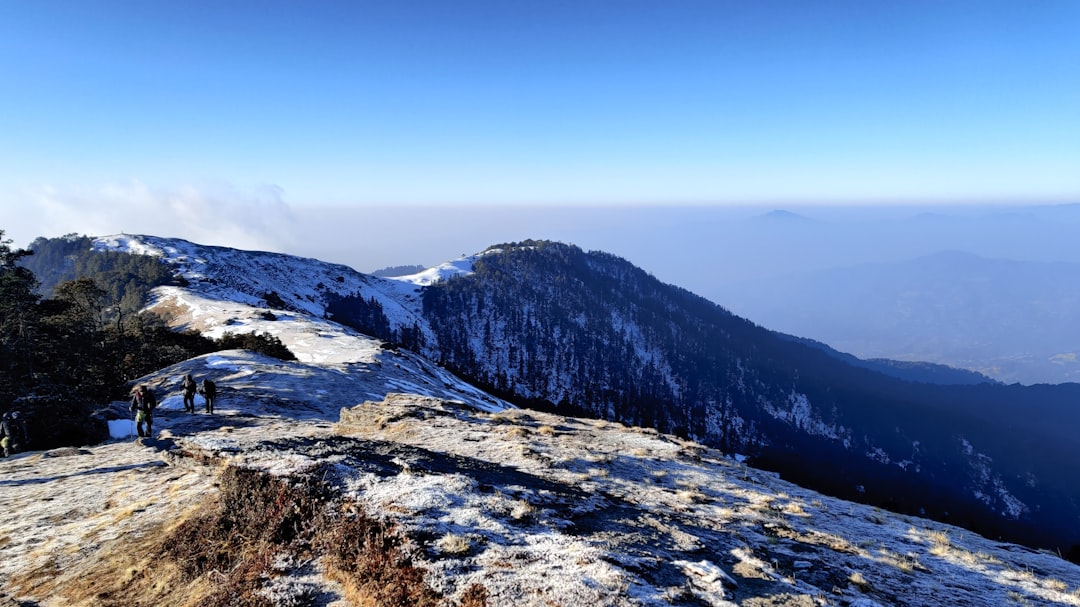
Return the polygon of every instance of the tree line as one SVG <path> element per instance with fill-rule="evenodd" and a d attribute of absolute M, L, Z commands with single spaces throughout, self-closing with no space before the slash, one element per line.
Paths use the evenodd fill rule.
<path fill-rule="evenodd" d="M 153 287 L 184 283 L 160 259 L 151 256 L 93 250 L 91 238 L 71 235 L 55 239 L 36 239 L 28 250 L 15 249 L 0 229 L 0 411 L 19 411 L 28 421 L 32 449 L 96 443 L 107 436 L 106 424 L 97 411 L 113 401 L 126 399 L 133 380 L 192 357 L 224 349 L 245 348 L 287 359 L 295 358 L 276 337 L 266 335 L 227 335 L 216 341 L 193 331 L 175 332 L 157 315 L 141 311 Z M 46 280 L 39 280 L 36 268 Z"/>
<path fill-rule="evenodd" d="M 966 526 L 987 535 L 1068 552 L 1078 541 L 1076 476 L 1080 468 L 1080 443 L 1072 430 L 1080 420 L 1080 383 L 1056 386 L 944 385 L 908 381 L 848 362 L 819 348 L 765 329 L 683 289 L 666 284 L 615 256 L 552 242 L 530 241 L 496 246 L 502 252 L 478 258 L 471 273 L 437 282 L 423 291 L 424 313 L 435 337 L 433 356 L 448 369 L 501 397 L 525 406 L 600 417 L 686 436 L 721 449 L 750 456 L 755 465 L 781 472 L 787 479 L 843 497 Z M 1030 512 L 1018 516 L 1006 510 L 1009 498 L 1026 504 Z"/>

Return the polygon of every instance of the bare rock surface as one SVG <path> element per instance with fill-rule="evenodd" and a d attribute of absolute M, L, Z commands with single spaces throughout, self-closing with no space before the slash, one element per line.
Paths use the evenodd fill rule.
<path fill-rule="evenodd" d="M 296 419 L 281 415 L 290 403 L 235 394 L 230 407 L 213 416 L 164 411 L 156 438 L 119 441 L 56 454 L 31 453 L 0 461 L 0 542 L 5 552 L 0 567 L 6 600 L 25 605 L 96 605 L 92 595 L 72 591 L 101 576 L 124 574 L 105 565 L 214 502 L 220 471 L 229 466 L 260 470 L 281 478 L 321 469 L 335 492 L 401 531 L 428 584 L 453 604 L 473 584 L 486 588 L 488 605 L 859 605 L 1080 605 L 1080 569 L 1052 555 L 987 540 L 960 529 L 833 499 L 800 488 L 693 443 L 639 428 L 515 409 L 489 413 L 462 402 L 425 395 L 395 393 L 320 417 L 316 402 L 295 403 L 306 414 Z M 264 589 L 272 604 L 350 605 L 316 562 L 296 562 L 283 566 Z M 281 369 L 282 389 L 296 368 Z"/>
<path fill-rule="evenodd" d="M 159 396 L 153 437 L 140 439 L 120 432 L 106 444 L 23 454 L 0 460 L 0 606 L 99 607 L 159 604 L 204 606 L 201 598 L 225 590 L 245 563 L 188 576 L 185 584 L 169 585 L 181 563 L 160 560 L 162 542 L 178 536 L 211 512 L 248 505 L 225 503 L 224 479 L 231 470 L 255 471 L 266 482 L 316 478 L 327 505 L 376 520 L 401 543 L 398 547 L 431 595 L 447 606 L 790 606 L 832 605 L 841 607 L 912 606 L 1080 605 L 1080 568 L 1054 555 L 995 542 L 958 528 L 826 497 L 746 466 L 720 452 L 650 430 L 517 409 L 469 385 L 422 358 L 314 317 L 277 310 L 272 321 L 255 304 L 214 301 L 181 288 L 159 289 L 155 308 L 177 326 L 215 334 L 229 330 L 271 332 L 297 355 L 299 362 L 284 362 L 240 350 L 197 357 L 141 379 Z M 302 542 L 285 542 L 245 583 L 257 586 L 253 595 L 264 605 L 337 607 L 380 604 L 369 596 L 352 594 L 319 552 Z M 215 380 L 220 390 L 215 415 L 183 413 L 180 381 L 186 373 Z M 134 584 L 164 598 L 133 601 L 117 591 Z M 114 417 L 129 418 L 125 402 L 112 403 Z"/>

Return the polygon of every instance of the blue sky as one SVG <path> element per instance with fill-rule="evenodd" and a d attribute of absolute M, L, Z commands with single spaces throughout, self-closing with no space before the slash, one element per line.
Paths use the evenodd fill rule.
<path fill-rule="evenodd" d="M 157 212 L 223 204 L 289 213 L 314 206 L 514 204 L 762 204 L 964 201 L 1080 201 L 1080 3 L 1073 0 L 1003 1 L 575 1 L 228 2 L 0 1 L 0 203 L 8 235 L 52 235 L 69 224 L 107 230 L 119 211 L 134 232 L 132 205 L 157 205 Z"/>

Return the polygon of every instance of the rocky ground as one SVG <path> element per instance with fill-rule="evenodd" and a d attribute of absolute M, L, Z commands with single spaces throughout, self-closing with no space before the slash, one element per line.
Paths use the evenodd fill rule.
<path fill-rule="evenodd" d="M 139 575 L 141 565 L 130 556 L 215 503 L 222 470 L 237 466 L 284 479 L 318 470 L 341 503 L 351 503 L 394 528 L 431 589 L 448 604 L 458 604 L 470 587 L 483 586 L 487 605 L 857 605 L 1080 605 L 1080 568 L 1052 555 L 987 540 L 956 528 L 824 497 L 743 465 L 721 453 L 649 430 L 520 410 L 484 411 L 458 400 L 402 393 L 335 411 L 316 396 L 288 400 L 289 383 L 305 366 L 291 364 L 255 369 L 261 363 L 239 354 L 202 361 L 252 372 L 266 393 L 227 391 L 215 416 L 163 409 L 156 439 L 120 440 L 91 447 L 25 454 L 0 462 L 0 534 L 2 605 L 106 605 L 101 584 Z M 284 553 L 260 585 L 270 605 L 355 605 L 317 562 Z M 188 604 L 179 590 L 173 604 Z"/>
<path fill-rule="evenodd" d="M 247 304 L 211 300 L 181 289 L 161 289 L 155 308 L 178 326 L 216 335 L 226 332 L 272 332 L 298 356 L 299 362 L 286 362 L 236 350 L 199 357 L 142 378 L 160 398 L 153 439 L 130 436 L 126 403 L 114 403 L 116 438 L 103 444 L 22 454 L 0 461 L 0 607 L 301 606 L 445 605 L 449 607 L 729 605 L 931 606 L 1080 605 L 1080 568 L 1054 555 L 984 539 L 965 530 L 826 497 L 793 485 L 717 451 L 649 430 L 516 409 L 420 358 L 316 317 L 276 312 L 274 319 Z M 220 393 L 215 414 L 184 414 L 179 384 L 186 373 L 216 380 Z"/>

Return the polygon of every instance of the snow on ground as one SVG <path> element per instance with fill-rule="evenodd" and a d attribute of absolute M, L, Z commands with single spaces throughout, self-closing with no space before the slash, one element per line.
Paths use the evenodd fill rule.
<path fill-rule="evenodd" d="M 199 294 L 210 300 L 232 301 L 265 308 L 278 298 L 290 309 L 315 318 L 325 318 L 330 299 L 340 296 L 357 296 L 377 299 L 393 328 L 418 326 L 426 332 L 427 328 L 420 314 L 419 286 L 413 283 L 381 278 L 360 273 L 347 266 L 277 253 L 244 251 L 229 248 L 200 245 L 183 240 L 140 235 L 120 235 L 96 238 L 94 245 L 102 249 L 158 256 L 190 284 L 185 291 Z M 460 260 L 447 265 L 463 264 L 460 271 L 472 265 Z M 443 270 L 436 271 L 446 277 L 459 270 Z"/>
<path fill-rule="evenodd" d="M 1051 555 L 985 539 L 964 530 L 821 496 L 744 465 L 715 450 L 645 429 L 516 409 L 489 412 L 467 405 L 468 395 L 383 394 L 392 365 L 382 365 L 368 376 L 305 363 L 285 363 L 238 350 L 199 357 L 144 379 L 164 398 L 153 439 L 119 440 L 96 446 L 26 454 L 0 461 L 0 590 L 11 593 L 8 581 L 37 571 L 55 577 L 54 585 L 92 575 L 101 554 L 134 539 L 149 522 L 176 519 L 212 500 L 215 479 L 224 464 L 257 468 L 282 476 L 328 465 L 337 491 L 408 535 L 430 585 L 452 599 L 474 582 L 488 589 L 490 607 L 526 605 L 744 605 L 933 606 L 1080 605 L 1080 568 Z M 179 379 L 185 373 L 214 376 L 224 388 L 216 415 L 184 413 L 179 403 Z M 293 571 L 297 588 L 318 588 L 319 606 L 345 606 L 333 583 L 310 567 Z M 47 607 L 65 604 L 44 596 L 19 597 Z M 287 594 L 287 580 L 277 579 L 274 592 Z M 366 403 L 356 399 L 362 393 L 374 394 Z"/>
<path fill-rule="evenodd" d="M 826 497 L 745 466 L 714 450 L 649 430 L 520 410 L 485 415 L 450 403 L 401 395 L 344 412 L 337 431 L 347 435 L 411 445 L 417 450 L 400 456 L 402 472 L 394 476 L 358 475 L 347 484 L 358 497 L 421 537 L 465 537 L 473 548 L 451 559 L 434 546 L 431 566 L 445 585 L 479 582 L 492 589 L 504 605 L 527 604 L 532 596 L 557 604 L 642 605 L 691 604 L 788 605 L 847 605 L 863 599 L 863 605 L 1080 605 L 1080 568 L 1055 556 L 987 540 L 962 529 Z M 449 469 L 438 459 L 446 454 L 459 458 Z M 782 597 L 784 602 L 769 603 L 764 597 Z"/>
<path fill-rule="evenodd" d="M 23 454 L 0 461 L 0 605 L 69 605 L 51 591 L 24 597 L 12 580 L 37 580 L 37 588 L 54 589 L 100 574 L 100 564 L 141 538 L 146 528 L 196 512 L 214 500 L 217 478 L 224 465 L 248 466 L 285 476 L 328 464 L 337 490 L 406 533 L 432 587 L 453 599 L 474 582 L 488 589 L 490 607 L 529 605 L 649 606 L 664 605 L 929 606 L 1080 605 L 1080 568 L 1052 555 L 982 538 L 962 529 L 829 498 L 782 481 L 712 449 L 644 429 L 514 409 L 421 358 L 325 321 L 317 314 L 272 310 L 272 321 L 263 302 L 218 300 L 201 287 L 158 289 L 154 307 L 176 326 L 218 335 L 230 330 L 267 332 L 280 338 L 301 360 L 286 362 L 244 351 L 220 352 L 188 360 L 142 379 L 161 399 L 152 438 L 131 440 L 125 433 L 126 403 L 115 403 L 117 439 L 100 445 Z M 271 582 L 280 605 L 297 604 L 289 588 L 307 588 L 315 606 L 344 607 L 340 591 L 312 563 Z M 220 392 L 215 414 L 183 412 L 179 384 L 186 373 L 216 380 Z M 116 248 L 150 246 L 141 238 L 117 239 Z M 178 258 L 192 253 L 173 240 L 164 253 Z"/>
<path fill-rule="evenodd" d="M 279 339 L 303 362 L 324 364 L 374 363 L 380 350 L 380 342 L 336 323 L 304 314 L 258 307 L 242 303 L 208 298 L 181 287 L 160 287 L 154 291 L 154 301 L 149 308 L 168 316 L 173 327 L 179 330 L 195 330 L 211 338 L 221 338 L 225 333 L 242 334 L 268 334 Z"/>
<path fill-rule="evenodd" d="M 346 379 L 348 388 L 361 400 L 392 392 L 407 392 L 464 400 L 476 407 L 488 410 L 500 410 L 513 405 L 485 393 L 424 358 L 408 351 L 388 348 L 380 341 L 328 320 L 303 313 L 269 309 L 232 301 L 212 299 L 184 287 L 160 287 L 154 290 L 154 300 L 148 308 L 167 318 L 171 326 L 178 330 L 194 330 L 216 339 L 227 333 L 244 334 L 249 333 L 268 334 L 277 338 L 302 362 L 322 371 L 333 370 Z M 356 392 L 363 379 L 375 377 L 374 387 L 366 391 Z"/>
<path fill-rule="evenodd" d="M 464 256 L 459 259 L 441 264 L 414 274 L 391 278 L 406 284 L 420 286 L 427 286 L 439 281 L 460 275 L 467 275 L 473 273 L 473 266 L 478 256 Z"/>

